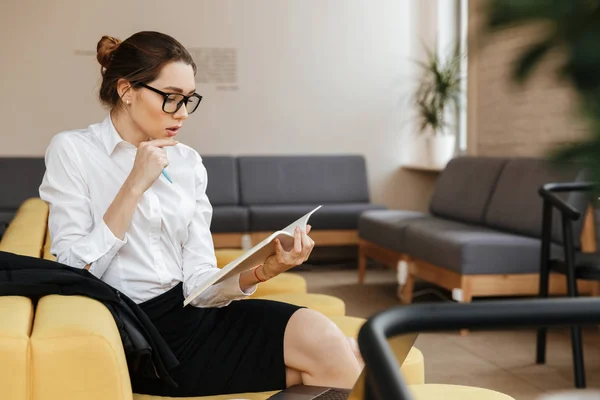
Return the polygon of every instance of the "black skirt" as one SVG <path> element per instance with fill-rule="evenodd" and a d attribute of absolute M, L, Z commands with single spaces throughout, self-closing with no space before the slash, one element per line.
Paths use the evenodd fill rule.
<path fill-rule="evenodd" d="M 284 389 L 286 384 L 286 368 L 284 362 L 284 333 L 290 317 L 301 307 L 281 302 L 253 299 L 235 301 L 223 308 L 198 308 L 190 305 L 184 308 L 182 283 L 169 291 L 140 305 L 161 333 L 180 363 L 171 373 L 179 387 L 175 388 L 159 381 L 140 379 L 131 379 L 134 393 L 163 396 L 184 397 L 277 390 Z"/>

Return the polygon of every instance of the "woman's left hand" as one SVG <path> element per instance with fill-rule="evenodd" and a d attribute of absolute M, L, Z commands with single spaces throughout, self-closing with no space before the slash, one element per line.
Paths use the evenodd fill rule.
<path fill-rule="evenodd" d="M 288 253 L 284 250 L 279 240 L 276 238 L 275 245 L 276 253 L 268 258 L 263 265 L 263 272 L 267 279 L 270 279 L 284 272 L 305 262 L 309 257 L 314 247 L 315 243 L 308 235 L 311 229 L 311 225 L 307 225 L 306 232 L 302 232 L 300 228 L 296 227 L 294 234 L 294 244 L 292 249 Z"/>

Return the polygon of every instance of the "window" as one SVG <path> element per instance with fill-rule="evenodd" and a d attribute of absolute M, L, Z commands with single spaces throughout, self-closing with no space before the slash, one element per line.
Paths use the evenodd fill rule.
<path fill-rule="evenodd" d="M 467 45 L 468 27 L 468 4 L 469 0 L 437 0 L 437 34 L 436 43 L 437 51 L 442 57 L 447 56 L 452 56 L 456 51 L 463 56 L 460 67 L 460 74 L 462 78 L 461 93 L 462 91 L 460 110 L 459 114 L 452 117 L 451 122 L 456 128 L 451 132 L 456 134 L 456 154 L 464 154 L 467 149 L 467 81 L 468 59 Z"/>

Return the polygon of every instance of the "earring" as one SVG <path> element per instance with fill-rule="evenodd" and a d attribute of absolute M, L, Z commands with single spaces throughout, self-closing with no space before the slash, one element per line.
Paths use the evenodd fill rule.
<path fill-rule="evenodd" d="M 129 106 L 130 102 L 129 99 L 128 101 L 127 99 L 126 104 L 128 104 Z"/>

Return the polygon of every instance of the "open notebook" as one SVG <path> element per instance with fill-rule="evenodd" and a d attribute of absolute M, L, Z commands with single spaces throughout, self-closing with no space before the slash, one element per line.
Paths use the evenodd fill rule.
<path fill-rule="evenodd" d="M 274 239 L 279 239 L 285 251 L 289 251 L 293 248 L 294 238 L 294 231 L 297 225 L 305 232 L 308 221 L 311 215 L 323 206 L 319 206 L 314 209 L 283 229 L 273 233 L 242 255 L 225 266 L 215 275 L 201 283 L 184 301 L 184 306 L 186 306 L 209 287 L 222 281 L 232 276 L 253 268 L 262 263 L 270 256 L 275 253 L 275 248 Z"/>

